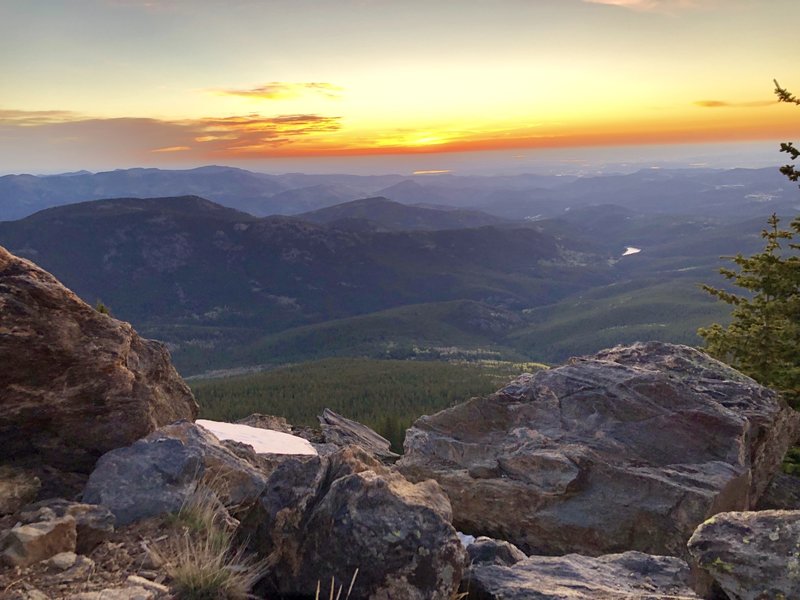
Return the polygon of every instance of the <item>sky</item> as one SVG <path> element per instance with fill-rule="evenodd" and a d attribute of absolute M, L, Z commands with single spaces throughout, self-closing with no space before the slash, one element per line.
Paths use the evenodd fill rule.
<path fill-rule="evenodd" d="M 719 166 L 759 166 L 784 162 L 775 143 L 800 138 L 800 107 L 776 102 L 773 80 L 800 94 L 795 52 L 794 0 L 0 0 L 0 173 L 39 173 L 151 166 L 170 168 L 225 164 L 269 172 L 536 171 L 577 165 L 673 163 Z"/>

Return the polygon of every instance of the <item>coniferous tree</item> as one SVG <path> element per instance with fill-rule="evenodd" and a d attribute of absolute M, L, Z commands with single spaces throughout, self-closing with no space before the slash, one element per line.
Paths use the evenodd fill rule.
<path fill-rule="evenodd" d="M 778 389 L 795 408 L 800 409 L 800 246 L 794 239 L 800 240 L 800 217 L 795 218 L 788 229 L 781 229 L 778 216 L 773 214 L 768 221 L 768 228 L 761 233 L 767 244 L 761 252 L 748 257 L 739 254 L 732 259 L 738 269 L 721 268 L 722 274 L 745 293 L 740 294 L 709 286 L 703 286 L 705 290 L 733 307 L 731 323 L 726 327 L 716 324 L 699 330 L 699 335 L 705 339 L 709 353 L 730 364 L 763 384 Z M 781 87 L 776 81 L 775 93 L 780 101 L 800 105 L 800 100 Z M 800 171 L 790 164 L 779 169 L 792 181 L 800 180 Z M 794 162 L 800 155 L 800 151 L 789 142 L 781 144 L 781 151 L 788 153 Z"/>

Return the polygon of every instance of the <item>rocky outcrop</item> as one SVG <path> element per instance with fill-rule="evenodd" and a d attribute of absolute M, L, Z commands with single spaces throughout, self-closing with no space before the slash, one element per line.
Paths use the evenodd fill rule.
<path fill-rule="evenodd" d="M 800 511 L 760 511 L 756 512 L 731 512 L 716 515 L 699 526 L 687 545 L 700 566 L 706 570 L 732 600 L 748 600 L 800 598 Z"/>
<path fill-rule="evenodd" d="M 114 319 L 91 308 L 52 276 L 29 261 L 18 258 L 0 247 L 0 412 L 0 443 L 6 460 L 33 457 L 63 470 L 88 472 L 103 453 L 132 443 L 160 426 L 183 418 L 194 419 L 198 407 L 189 389 L 171 365 L 168 352 L 160 343 L 141 339 L 129 324 Z"/>
<path fill-rule="evenodd" d="M 178 511 L 202 478 L 214 489 L 222 503 L 234 513 L 246 510 L 258 497 L 266 483 L 266 475 L 250 462 L 241 458 L 224 446 L 209 432 L 196 424 L 184 421 L 163 427 L 130 446 L 112 451 L 102 456 L 88 481 L 83 498 L 85 502 L 107 505 L 115 515 L 117 526 L 128 524 L 146 517 Z"/>
<path fill-rule="evenodd" d="M 242 522 L 240 534 L 272 565 L 265 586 L 267 594 L 314 597 L 317 581 L 328 582 L 333 578 L 346 589 L 358 568 L 351 599 L 448 600 L 459 585 L 464 561 L 464 550 L 452 526 L 449 501 L 434 481 L 412 484 L 398 474 L 391 472 L 359 448 L 345 448 L 328 457 L 286 460 L 273 472 L 257 504 Z"/>
<path fill-rule="evenodd" d="M 523 377 L 501 391 L 418 420 L 408 433 L 399 469 L 413 481 L 435 478 L 447 493 L 453 506 L 455 527 L 467 533 L 509 540 L 529 554 L 560 554 L 572 552 L 593 555 L 631 550 L 686 557 L 686 542 L 698 524 L 717 512 L 751 508 L 779 466 L 781 458 L 799 431 L 798 416 L 774 393 L 732 369 L 691 348 L 653 342 L 608 350 L 592 357 L 571 360 L 567 365 Z"/>
<path fill-rule="evenodd" d="M 368 427 L 362 424 L 344 417 L 327 408 L 318 418 L 326 442 L 341 447 L 357 445 L 383 462 L 394 463 L 400 456 L 391 450 L 391 443 Z"/>
<path fill-rule="evenodd" d="M 465 578 L 464 587 L 469 599 L 480 600 L 654 600 L 666 598 L 699 599 L 689 585 L 689 567 L 683 560 L 673 557 L 653 556 L 636 552 L 628 552 L 594 558 L 573 554 L 557 557 L 533 556 L 508 566 L 478 563 L 471 566 Z"/>

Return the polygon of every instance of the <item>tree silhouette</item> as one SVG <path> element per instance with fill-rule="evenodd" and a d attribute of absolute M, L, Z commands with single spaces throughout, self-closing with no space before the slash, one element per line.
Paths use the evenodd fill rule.
<path fill-rule="evenodd" d="M 763 251 L 748 257 L 739 254 L 732 258 L 735 268 L 724 268 L 719 271 L 745 293 L 739 293 L 704 285 L 706 291 L 733 307 L 731 322 L 726 328 L 717 323 L 697 331 L 705 340 L 708 352 L 754 378 L 761 383 L 779 390 L 793 407 L 800 410 L 800 244 L 794 242 L 795 237 L 800 238 L 800 217 L 794 217 L 788 229 L 782 229 L 777 215 L 773 214 L 768 221 L 768 227 L 761 233 L 766 242 Z M 775 82 L 775 92 L 779 101 L 800 105 L 800 100 Z M 800 180 L 800 172 L 792 163 L 781 167 L 780 171 L 792 181 Z M 780 144 L 780 150 L 789 154 L 793 163 L 800 155 L 800 151 L 790 142 Z"/>

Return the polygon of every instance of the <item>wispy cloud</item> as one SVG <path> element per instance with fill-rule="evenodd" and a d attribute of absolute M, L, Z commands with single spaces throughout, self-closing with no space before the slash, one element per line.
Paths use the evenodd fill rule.
<path fill-rule="evenodd" d="M 151 152 L 156 153 L 166 153 L 188 151 L 192 149 L 188 146 L 171 146 L 169 147 L 164 147 L 151 150 Z"/>
<path fill-rule="evenodd" d="M 588 3 L 610 5 L 637 11 L 650 12 L 673 13 L 680 10 L 702 8 L 714 6 L 719 4 L 718 0 L 582 0 Z"/>
<path fill-rule="evenodd" d="M 211 144 L 213 148 L 222 148 L 233 153 L 258 153 L 278 146 L 282 146 L 324 133 L 335 132 L 341 128 L 340 118 L 313 114 L 283 115 L 272 117 L 265 117 L 255 114 L 244 116 L 236 116 L 214 119 L 207 119 L 192 121 L 187 124 L 196 134 L 193 139 L 200 144 Z"/>
<path fill-rule="evenodd" d="M 700 100 L 693 103 L 696 106 L 706 108 L 752 108 L 763 107 L 773 105 L 778 103 L 777 100 L 742 102 L 731 102 L 719 100 Z"/>
<path fill-rule="evenodd" d="M 340 86 L 324 82 L 306 82 L 302 83 L 284 82 L 271 82 L 260 86 L 248 89 L 225 89 L 211 90 L 215 94 L 234 96 L 264 100 L 279 100 L 294 99 L 306 95 L 317 95 L 332 99 L 338 98 L 343 90 Z"/>
<path fill-rule="evenodd" d="M 325 135 L 341 130 L 341 117 L 312 114 L 296 114 L 269 116 L 254 114 L 186 120 L 167 120 L 136 118 L 119 118 L 107 119 L 89 118 L 66 111 L 40 111 L 0 110 L 0 138 L 7 140 L 6 148 L 14 147 L 16 153 L 33 157 L 79 155 L 89 161 L 96 156 L 116 156 L 123 160 L 139 160 L 154 153 L 163 155 L 174 154 L 184 157 L 206 158 L 229 155 L 246 156 L 266 156 L 280 148 L 304 147 Z"/>
<path fill-rule="evenodd" d="M 0 109 L 0 124 L 6 124 L 20 126 L 33 126 L 54 123 L 58 123 L 79 118 L 75 112 L 57 110 L 37 111 L 15 110 L 8 110 Z"/>

